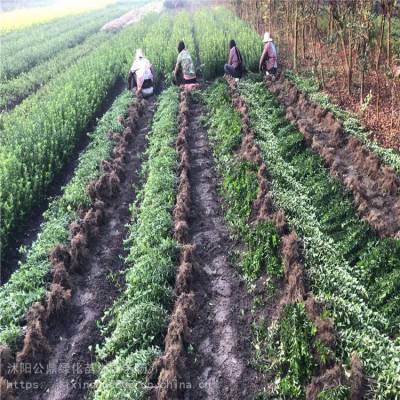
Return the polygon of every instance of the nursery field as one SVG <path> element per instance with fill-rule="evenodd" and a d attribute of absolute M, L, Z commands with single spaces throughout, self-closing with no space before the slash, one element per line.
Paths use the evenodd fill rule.
<path fill-rule="evenodd" d="M 146 2 L 113 3 L 106 8 L 27 27 L 1 36 L 3 61 L 0 68 L 0 198 L 2 267 L 0 293 L 0 399 L 184 400 L 289 399 L 297 400 L 400 399 L 400 154 L 371 140 L 355 116 L 346 113 L 317 92 L 312 81 L 302 79 L 290 71 L 282 71 L 274 83 L 256 73 L 263 42 L 257 32 L 223 7 L 149 14 L 117 32 L 100 31 L 103 25 Z M 141 47 L 156 71 L 156 92 L 150 98 L 135 97 L 124 85 L 136 49 Z M 179 40 L 184 41 L 195 62 L 199 84 L 192 88 L 174 86 L 172 77 Z M 240 81 L 223 75 L 229 40 L 235 38 L 248 72 Z"/>

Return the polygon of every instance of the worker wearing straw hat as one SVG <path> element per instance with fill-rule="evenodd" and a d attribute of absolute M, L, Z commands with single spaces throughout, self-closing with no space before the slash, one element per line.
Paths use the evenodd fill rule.
<path fill-rule="evenodd" d="M 277 54 L 275 45 L 271 37 L 269 32 L 265 32 L 263 40 L 264 44 L 264 48 L 259 62 L 259 71 L 266 71 L 266 76 L 270 76 L 274 79 L 277 72 Z"/>

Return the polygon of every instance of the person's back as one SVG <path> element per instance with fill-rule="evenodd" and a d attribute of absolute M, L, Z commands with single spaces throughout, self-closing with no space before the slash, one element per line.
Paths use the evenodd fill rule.
<path fill-rule="evenodd" d="M 242 77 L 243 69 L 243 60 L 240 51 L 236 46 L 236 42 L 232 39 L 229 44 L 230 49 L 229 52 L 228 63 L 224 65 L 224 70 L 225 74 L 232 76 L 235 78 L 240 78 Z"/>
<path fill-rule="evenodd" d="M 277 54 L 275 45 L 272 41 L 265 43 L 266 52 L 268 56 L 267 63 L 267 70 L 271 70 L 273 68 L 277 68 Z"/>
<path fill-rule="evenodd" d="M 153 79 L 153 78 L 151 70 L 151 65 L 149 61 L 145 58 L 141 58 L 133 62 L 131 69 L 132 72 L 136 73 L 137 77 L 139 78 L 143 78 L 144 80 L 149 79 Z"/>
<path fill-rule="evenodd" d="M 264 48 L 262 54 L 260 58 L 259 66 L 260 70 L 266 69 L 267 75 L 271 75 L 275 76 L 277 72 L 277 53 L 275 45 L 269 33 L 270 32 L 265 32 L 263 41 L 264 43 Z"/>
<path fill-rule="evenodd" d="M 185 80 L 191 80 L 196 78 L 196 76 L 194 64 L 191 56 L 187 49 L 184 49 L 179 53 L 178 58 L 178 62 L 180 62 L 182 70 L 182 73 Z"/>
<path fill-rule="evenodd" d="M 135 82 L 135 86 L 137 86 L 137 94 L 141 93 L 144 95 L 149 95 L 153 94 L 153 89 L 154 77 L 152 64 L 149 61 L 144 55 L 142 49 L 137 49 L 136 57 L 131 67 L 130 72 L 133 74 Z"/>
<path fill-rule="evenodd" d="M 230 56 L 229 56 L 231 64 L 229 64 L 235 68 L 235 69 L 239 67 L 240 66 L 239 51 L 236 46 L 235 46 L 230 49 Z"/>
<path fill-rule="evenodd" d="M 178 52 L 177 60 L 174 71 L 174 83 L 179 85 L 183 84 L 184 85 L 196 84 L 197 83 L 195 67 L 192 58 L 190 54 L 187 50 L 183 41 L 180 41 L 177 48 Z"/>

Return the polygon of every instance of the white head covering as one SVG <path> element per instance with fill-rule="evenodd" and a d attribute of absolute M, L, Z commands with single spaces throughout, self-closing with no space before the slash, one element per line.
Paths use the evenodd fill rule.
<path fill-rule="evenodd" d="M 136 51 L 135 60 L 137 60 L 141 58 L 144 58 L 144 53 L 142 49 L 138 48 Z"/>
<path fill-rule="evenodd" d="M 269 32 L 265 32 L 263 40 L 264 43 L 268 42 L 272 42 L 274 40 L 271 37 Z"/>

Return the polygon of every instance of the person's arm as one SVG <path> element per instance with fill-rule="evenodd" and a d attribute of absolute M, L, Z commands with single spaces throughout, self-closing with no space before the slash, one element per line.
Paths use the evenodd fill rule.
<path fill-rule="evenodd" d="M 174 76 L 176 80 L 178 77 L 179 72 L 181 63 L 181 55 L 179 54 L 177 58 L 177 60 L 174 71 Z"/>
<path fill-rule="evenodd" d="M 230 48 L 228 63 L 230 65 L 232 65 L 233 61 L 232 58 L 233 60 L 233 52 L 234 48 L 232 48 L 231 50 Z"/>
<path fill-rule="evenodd" d="M 176 80 L 177 78 L 179 73 L 180 67 L 180 63 L 179 60 L 176 64 L 174 71 L 174 76 Z"/>
<path fill-rule="evenodd" d="M 267 46 L 264 46 L 264 48 L 262 54 L 260 58 L 259 65 L 259 70 L 261 70 L 263 64 L 266 58 L 267 54 Z"/>

